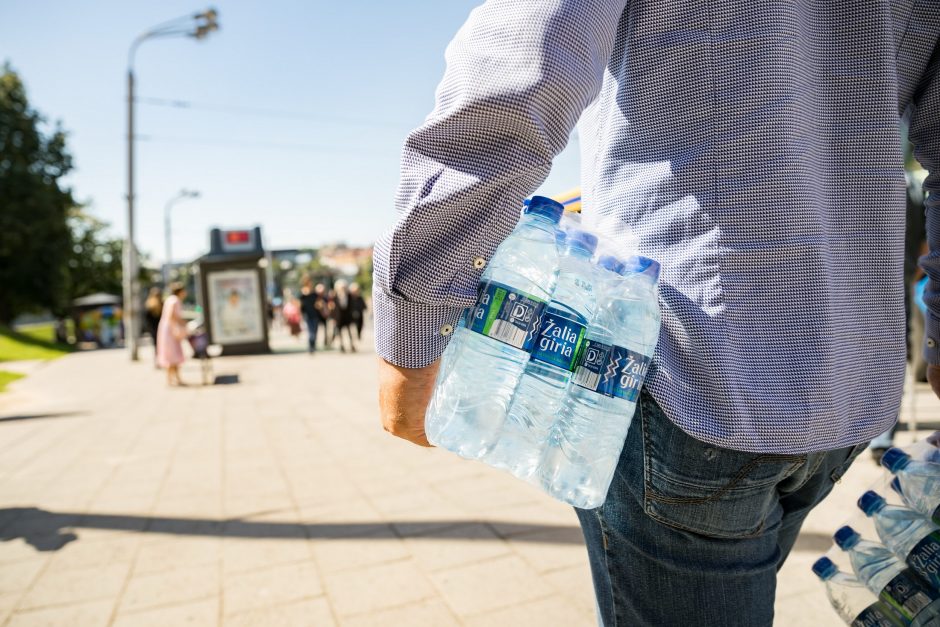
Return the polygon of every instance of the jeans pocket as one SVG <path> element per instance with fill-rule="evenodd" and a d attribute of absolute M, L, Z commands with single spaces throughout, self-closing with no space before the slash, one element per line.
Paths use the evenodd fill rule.
<path fill-rule="evenodd" d="M 831 472 L 830 477 L 833 483 L 839 482 L 845 473 L 859 455 L 868 448 L 870 442 L 866 442 L 860 443 L 850 449 L 846 460 L 839 466 Z"/>
<path fill-rule="evenodd" d="M 799 469 L 806 461 L 806 455 L 759 454 L 731 450 L 704 443 L 687 434 L 671 422 L 648 394 L 644 394 L 638 409 L 644 440 L 644 509 L 649 516 L 667 525 L 705 536 L 720 538 L 737 538 L 757 536 L 763 531 L 767 518 L 777 504 L 778 498 L 776 486 Z"/>

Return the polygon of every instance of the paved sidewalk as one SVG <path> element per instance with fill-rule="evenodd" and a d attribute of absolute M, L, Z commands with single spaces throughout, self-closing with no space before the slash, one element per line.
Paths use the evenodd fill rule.
<path fill-rule="evenodd" d="M 121 351 L 72 354 L 32 373 L 0 398 L 0 625 L 94 625 L 423 626 L 593 626 L 591 581 L 574 512 L 506 475 L 436 450 L 423 450 L 382 433 L 376 417 L 373 354 L 301 353 L 216 359 L 215 370 L 225 384 L 169 390 L 146 357 L 132 366 Z M 778 625 L 840 625 L 807 566 L 829 547 L 828 535 L 852 513 L 858 493 L 879 477 L 879 470 L 865 457 L 850 472 L 828 502 L 813 514 L 790 562 L 780 576 Z M 192 382 L 199 380 L 198 365 L 189 362 L 182 372 Z M 932 403 L 928 412 L 940 417 L 940 404 Z M 301 348 L 282 337 L 280 346 Z"/>

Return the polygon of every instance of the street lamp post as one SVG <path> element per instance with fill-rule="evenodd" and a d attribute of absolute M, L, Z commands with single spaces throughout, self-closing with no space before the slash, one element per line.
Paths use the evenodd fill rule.
<path fill-rule="evenodd" d="M 165 230 L 165 260 L 163 268 L 163 282 L 166 287 L 169 283 L 169 278 L 170 266 L 172 262 L 172 240 L 171 209 L 176 203 L 187 198 L 198 198 L 201 194 L 197 191 L 183 189 L 175 196 L 168 201 L 165 206 L 165 222 L 164 226 Z"/>
<path fill-rule="evenodd" d="M 138 36 L 131 44 L 128 56 L 127 85 L 127 236 L 124 244 L 123 267 L 124 334 L 131 360 L 135 362 L 138 358 L 138 337 L 139 333 L 138 308 L 139 295 L 138 258 L 135 241 L 134 182 L 134 126 L 135 92 L 134 57 L 137 49 L 143 41 L 154 38 L 187 36 L 200 40 L 219 28 L 217 11 L 210 8 L 204 12 L 193 15 L 188 15 L 156 26 Z"/>

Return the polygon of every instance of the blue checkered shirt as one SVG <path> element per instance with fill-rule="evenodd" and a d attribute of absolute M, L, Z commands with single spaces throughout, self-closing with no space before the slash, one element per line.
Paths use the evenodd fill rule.
<path fill-rule="evenodd" d="M 940 0 L 635 0 L 491 0 L 474 10 L 446 50 L 447 67 L 432 113 L 407 138 L 402 154 L 397 223 L 376 243 L 374 292 L 377 354 L 403 367 L 422 367 L 439 358 L 461 310 L 471 304 L 483 265 L 517 221 L 522 199 L 538 187 L 581 118 L 583 219 L 627 253 L 636 250 L 662 262 L 661 297 L 663 328 L 647 384 L 668 417 L 691 435 L 718 446 L 754 452 L 791 453 L 833 449 L 864 441 L 884 431 L 898 416 L 905 371 L 904 252 L 905 186 L 898 121 L 907 116 L 918 159 L 929 172 L 928 229 L 932 252 L 922 262 L 932 279 L 928 289 L 928 360 L 940 364 L 940 50 Z"/>

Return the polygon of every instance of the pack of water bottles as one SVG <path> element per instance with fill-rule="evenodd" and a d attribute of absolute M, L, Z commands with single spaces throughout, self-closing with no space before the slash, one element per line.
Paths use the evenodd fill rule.
<path fill-rule="evenodd" d="M 615 249 L 573 220 L 562 220 L 564 207 L 551 199 L 535 196 L 526 205 L 518 225 L 490 259 L 480 281 L 476 303 L 466 311 L 442 357 L 436 387 L 426 415 L 426 432 L 431 443 L 461 455 L 508 471 L 562 501 L 585 509 L 604 503 L 659 333 L 661 317 L 657 297 L 658 263 L 642 256 L 620 257 L 608 253 Z"/>
<path fill-rule="evenodd" d="M 884 453 L 882 464 L 893 474 L 885 481 L 894 494 L 880 494 L 874 490 L 866 491 L 858 501 L 859 508 L 866 518 L 840 528 L 834 535 L 835 542 L 847 558 L 853 573 L 840 571 L 835 563 L 841 556 L 822 557 L 813 566 L 813 570 L 825 584 L 831 604 L 846 623 L 855 627 L 869 626 L 880 627 L 940 627 L 940 462 L 937 449 L 924 444 L 908 452 L 893 447 Z M 867 534 L 879 541 L 864 539 L 855 527 L 874 529 Z"/>

